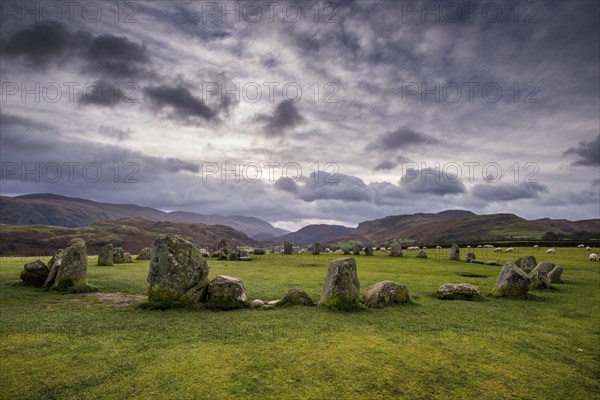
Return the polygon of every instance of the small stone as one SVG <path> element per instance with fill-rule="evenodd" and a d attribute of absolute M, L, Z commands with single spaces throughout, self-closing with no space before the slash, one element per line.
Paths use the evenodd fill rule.
<path fill-rule="evenodd" d="M 478 286 L 466 283 L 454 284 L 449 283 L 441 286 L 438 290 L 436 294 L 436 298 L 443 300 L 481 300 L 482 298 L 479 287 Z"/>
<path fill-rule="evenodd" d="M 402 303 L 410 303 L 410 298 L 408 290 L 404 284 L 398 283 L 387 280 L 385 281 L 379 282 L 367 288 L 365 292 L 364 299 L 365 306 L 371 308 L 375 308 L 387 305 Z"/>

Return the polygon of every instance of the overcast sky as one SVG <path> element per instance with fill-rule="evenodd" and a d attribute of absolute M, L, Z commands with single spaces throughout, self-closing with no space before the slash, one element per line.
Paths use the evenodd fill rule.
<path fill-rule="evenodd" d="M 465 208 L 477 213 L 509 212 L 528 218 L 599 219 L 600 145 L 599 2 L 588 1 L 511 2 L 454 2 L 303 2 L 143 2 L 113 3 L 13 2 L 3 2 L 0 54 L 2 88 L 1 123 L 2 195 L 48 192 L 114 203 L 132 203 L 161 209 L 256 216 L 288 230 L 319 222 L 354 226 L 360 221 L 398 214 Z"/>

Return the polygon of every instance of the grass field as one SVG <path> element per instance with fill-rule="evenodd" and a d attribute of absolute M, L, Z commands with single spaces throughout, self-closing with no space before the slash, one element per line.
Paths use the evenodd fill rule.
<path fill-rule="evenodd" d="M 564 267 L 563 282 L 554 290 L 538 291 L 528 300 L 489 299 L 483 302 L 441 301 L 434 298 L 435 291 L 442 283 L 463 282 L 477 284 L 488 295 L 501 268 L 447 261 L 448 250 L 428 250 L 429 258 L 421 261 L 412 253 L 402 260 L 377 253 L 374 257 L 356 256 L 362 292 L 373 283 L 386 279 L 406 283 L 415 304 L 352 313 L 336 312 L 321 308 L 292 307 L 273 310 L 240 310 L 224 312 L 178 309 L 163 311 L 139 309 L 133 306 L 115 307 L 89 295 L 61 294 L 14 284 L 25 261 L 33 259 L 3 258 L 0 270 L 0 369 L 1 383 L 0 398 L 7 399 L 486 399 L 600 399 L 600 263 L 587 261 L 588 252 L 581 249 L 558 249 L 556 255 L 546 256 L 541 249 L 533 253 L 541 261 L 550 260 Z M 209 260 L 211 278 L 220 273 L 241 277 L 252 299 L 279 299 L 289 287 L 301 287 L 318 300 L 329 262 L 340 255 L 262 256 L 249 263 Z M 148 261 L 98 268 L 95 257 L 89 257 L 88 280 L 102 292 L 145 294 Z M 515 254 L 496 255 L 477 248 L 478 259 L 497 259 L 501 262 L 531 253 L 529 249 L 517 249 Z M 465 277 L 460 274 L 483 275 L 487 277 Z"/>

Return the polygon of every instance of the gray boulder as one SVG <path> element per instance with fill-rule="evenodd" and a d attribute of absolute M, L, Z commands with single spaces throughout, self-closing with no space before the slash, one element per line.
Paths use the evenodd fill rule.
<path fill-rule="evenodd" d="M 124 251 L 123 247 L 115 247 L 113 250 L 113 262 L 116 264 L 126 263 L 125 251 Z"/>
<path fill-rule="evenodd" d="M 416 258 L 421 258 L 425 259 L 427 258 L 427 254 L 425 250 L 422 249 L 417 253 Z"/>
<path fill-rule="evenodd" d="M 314 242 L 313 247 L 313 252 L 312 250 L 313 255 L 320 255 L 320 243 L 318 242 Z"/>
<path fill-rule="evenodd" d="M 201 255 L 200 250 L 190 242 L 172 234 L 161 234 L 154 240 L 151 251 L 151 258 L 148 279 L 148 300 L 153 301 L 160 301 L 189 304 L 198 303 L 204 298 L 208 282 L 209 267 L 206 261 Z"/>
<path fill-rule="evenodd" d="M 125 263 L 133 263 L 133 260 L 131 254 L 129 252 L 125 252 L 123 256 L 124 262 Z"/>
<path fill-rule="evenodd" d="M 387 280 L 385 281 L 379 282 L 367 288 L 364 295 L 364 304 L 370 308 L 376 308 L 388 305 L 402 303 L 410 303 L 410 298 L 408 290 L 404 284 L 394 282 Z"/>
<path fill-rule="evenodd" d="M 532 269 L 532 271 L 536 269 L 536 268 L 542 271 L 547 274 L 549 274 L 556 266 L 554 263 L 550 262 L 541 262 L 535 266 L 536 267 Z"/>
<path fill-rule="evenodd" d="M 537 264 L 536 258 L 532 255 L 528 255 L 528 256 L 518 258 L 515 262 L 516 265 L 521 268 L 524 272 L 529 273 L 534 269 Z"/>
<path fill-rule="evenodd" d="M 228 258 L 229 261 L 238 261 L 239 259 L 238 254 L 234 252 L 230 252 L 232 253 L 229 253 Z"/>
<path fill-rule="evenodd" d="M 449 259 L 452 260 L 460 260 L 460 252 L 459 248 L 457 244 L 452 244 L 452 247 L 451 247 Z"/>
<path fill-rule="evenodd" d="M 373 256 L 373 251 L 372 246 L 371 244 L 367 244 L 364 249 L 364 252 L 366 256 Z"/>
<path fill-rule="evenodd" d="M 360 255 L 360 252 L 362 248 L 358 243 L 355 243 L 353 246 L 352 251 L 353 255 Z"/>
<path fill-rule="evenodd" d="M 146 247 L 141 250 L 136 258 L 136 260 L 150 260 L 151 258 L 151 249 L 150 247 Z"/>
<path fill-rule="evenodd" d="M 530 290 L 551 288 L 551 280 L 548 274 L 549 272 L 547 266 L 548 263 L 540 263 L 529 273 L 530 283 Z"/>
<path fill-rule="evenodd" d="M 53 283 L 52 288 L 59 289 L 68 289 L 66 288 L 84 286 L 87 274 L 87 251 L 85 241 L 80 238 L 73 238 L 65 249 Z"/>
<path fill-rule="evenodd" d="M 551 281 L 551 283 L 562 283 L 562 281 L 561 277 L 563 272 L 563 268 L 561 266 L 557 265 L 551 271 L 548 275 Z"/>
<path fill-rule="evenodd" d="M 31 286 L 42 287 L 46 280 L 50 271 L 48 267 L 42 260 L 36 260 L 25 264 L 23 270 L 20 274 L 20 278 L 26 285 Z"/>
<path fill-rule="evenodd" d="M 530 279 L 527 273 L 526 273 L 512 262 L 508 261 L 504 266 L 500 272 L 496 282 L 496 284 L 491 294 L 492 297 L 525 298 L 530 286 Z"/>
<path fill-rule="evenodd" d="M 246 290 L 242 282 L 239 278 L 225 275 L 218 275 L 212 280 L 208 284 L 206 300 L 206 306 L 213 309 L 226 310 L 248 307 L 248 299 Z"/>
<path fill-rule="evenodd" d="M 401 245 L 397 244 L 396 244 L 392 246 L 392 247 L 389 255 L 392 257 L 401 257 L 403 256 L 402 249 Z"/>
<path fill-rule="evenodd" d="M 480 289 L 478 286 L 466 283 L 454 284 L 449 283 L 441 286 L 438 290 L 436 294 L 436 298 L 443 300 L 480 300 L 484 298 L 481 295 Z"/>
<path fill-rule="evenodd" d="M 249 304 L 249 308 L 253 309 L 260 308 L 264 307 L 266 304 L 265 302 L 259 299 L 255 299 Z"/>
<path fill-rule="evenodd" d="M 111 266 L 114 264 L 113 245 L 111 244 L 107 244 L 100 249 L 98 253 L 98 257 L 97 264 L 99 266 Z"/>
<path fill-rule="evenodd" d="M 288 255 L 292 254 L 293 250 L 293 246 L 292 243 L 288 242 L 289 241 L 284 241 L 284 254 Z"/>
<path fill-rule="evenodd" d="M 469 263 L 474 261 L 476 260 L 476 256 L 475 253 L 471 252 L 470 251 L 467 255 L 465 260 Z"/>
<path fill-rule="evenodd" d="M 340 310 L 349 310 L 359 308 L 360 293 L 359 291 L 360 285 L 357 274 L 356 264 L 354 258 L 341 258 L 333 261 L 329 266 L 324 285 L 322 294 L 320 298 L 319 305 Z"/>
<path fill-rule="evenodd" d="M 297 288 L 291 288 L 287 292 L 278 304 L 279 305 L 293 305 L 310 306 L 314 306 L 315 304 L 312 299 L 304 290 Z"/>

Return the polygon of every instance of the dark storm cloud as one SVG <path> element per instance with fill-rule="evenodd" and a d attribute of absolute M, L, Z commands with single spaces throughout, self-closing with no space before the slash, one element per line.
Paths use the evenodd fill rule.
<path fill-rule="evenodd" d="M 576 166 L 600 166 L 600 134 L 590 141 L 583 141 L 579 142 L 577 146 L 570 148 L 563 153 L 563 155 L 575 155 L 580 158 L 570 164 Z"/>
<path fill-rule="evenodd" d="M 396 167 L 401 163 L 407 163 L 411 162 L 411 160 L 403 156 L 396 156 L 398 157 L 387 158 L 383 160 L 373 168 L 375 171 L 384 170 L 388 170 L 392 169 Z"/>
<path fill-rule="evenodd" d="M 99 73 L 103 76 L 119 78 L 139 76 L 150 73 L 145 67 L 151 63 L 146 46 L 130 41 L 126 36 L 116 36 L 109 34 L 102 34 L 95 36 L 87 32 L 79 31 L 75 32 L 70 30 L 62 22 L 39 22 L 16 31 L 1 45 L 2 54 L 11 58 L 21 59 L 27 64 L 35 68 L 44 68 L 52 64 L 59 65 L 76 60 L 83 61 L 83 71 Z"/>
<path fill-rule="evenodd" d="M 476 185 L 471 189 L 471 193 L 478 198 L 487 201 L 495 201 L 499 202 L 506 201 L 510 201 L 522 199 L 527 199 L 538 198 L 540 194 L 548 191 L 546 186 L 536 183 L 502 184 L 504 183 L 489 183 L 485 184 L 480 184 Z"/>
<path fill-rule="evenodd" d="M 11 154 L 11 150 L 16 151 L 25 150 L 31 152 L 51 150 L 55 148 L 56 143 L 55 139 L 59 134 L 56 127 L 49 124 L 12 114 L 2 113 L 0 116 L 0 149 L 3 154 L 3 159 L 7 156 Z M 36 135 L 35 132 L 40 132 L 40 135 Z"/>
<path fill-rule="evenodd" d="M 128 97 L 119 86 L 115 86 L 114 82 L 112 83 L 105 80 L 99 80 L 91 84 L 90 84 L 83 90 L 78 102 L 81 105 L 94 105 L 106 107 L 113 107 L 118 104 L 125 101 Z"/>
<path fill-rule="evenodd" d="M 289 178 L 283 177 L 278 179 L 274 185 L 276 189 L 294 194 L 296 198 L 300 199 L 306 202 L 311 202 L 321 200 L 339 200 L 347 202 L 371 201 L 372 195 L 367 186 L 360 178 L 343 174 L 330 174 L 320 170 L 319 174 L 312 173 L 307 177 L 301 177 L 298 184 Z"/>
<path fill-rule="evenodd" d="M 400 182 L 400 187 L 406 191 L 415 194 L 425 194 L 441 196 L 461 194 L 466 192 L 466 188 L 462 182 L 458 178 L 456 174 L 450 173 L 445 173 L 439 170 L 431 168 L 416 170 L 408 170 L 402 178 Z"/>
<path fill-rule="evenodd" d="M 386 152 L 413 147 L 418 147 L 427 144 L 436 144 L 440 142 L 437 138 L 427 134 L 415 131 L 407 127 L 400 127 L 393 131 L 385 133 L 372 142 L 367 147 L 367 149 L 372 150 L 386 151 Z"/>
<path fill-rule="evenodd" d="M 259 122 L 264 124 L 264 129 L 267 136 L 282 136 L 286 130 L 299 125 L 305 122 L 305 118 L 300 113 L 297 108 L 296 104 L 289 100 L 284 100 L 277 105 L 272 115 L 261 114 L 255 117 L 255 121 Z"/>
<path fill-rule="evenodd" d="M 115 36 L 108 34 L 102 34 L 93 38 L 84 55 L 88 62 L 88 68 L 93 71 L 105 74 L 114 77 L 130 77 L 142 75 L 147 72 L 145 65 L 150 63 L 146 46 L 130 41 L 127 37 L 121 36 Z"/>
<path fill-rule="evenodd" d="M 293 193 L 297 193 L 299 192 L 299 188 L 297 184 L 292 180 L 288 179 L 284 177 L 282 177 L 275 181 L 274 186 L 276 189 L 287 192 Z"/>
<path fill-rule="evenodd" d="M 160 85 L 144 89 L 144 92 L 151 102 L 154 108 L 159 111 L 165 111 L 169 119 L 176 119 L 199 118 L 203 120 L 211 120 L 216 117 L 216 113 L 208 107 L 204 101 L 194 96 L 189 89 L 181 85 L 176 86 Z"/>

